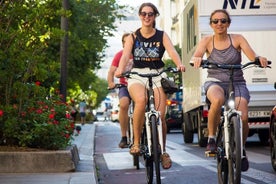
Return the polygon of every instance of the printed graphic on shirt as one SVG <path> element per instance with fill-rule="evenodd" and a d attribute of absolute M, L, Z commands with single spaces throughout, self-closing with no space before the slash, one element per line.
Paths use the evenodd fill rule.
<path fill-rule="evenodd" d="M 142 42 L 136 41 L 135 45 L 134 55 L 134 59 L 137 61 L 153 61 L 160 60 L 159 48 L 161 44 L 159 43 L 161 42 Z"/>

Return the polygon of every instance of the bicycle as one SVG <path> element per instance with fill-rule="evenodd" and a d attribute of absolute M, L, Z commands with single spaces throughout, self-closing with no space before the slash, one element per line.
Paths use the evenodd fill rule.
<path fill-rule="evenodd" d="M 201 66 L 203 68 L 222 69 L 226 69 L 230 71 L 229 80 L 228 94 L 222 109 L 222 114 L 218 128 L 217 133 L 216 145 L 217 147 L 216 153 L 209 153 L 205 156 L 216 157 L 217 161 L 218 181 L 219 183 L 228 184 L 226 183 L 235 184 L 239 184 L 241 181 L 241 163 L 243 156 L 243 144 L 241 111 L 236 110 L 235 105 L 234 83 L 233 74 L 236 69 L 245 69 L 252 65 L 256 66 L 261 67 L 260 61 L 257 57 L 254 62 L 250 62 L 243 64 L 245 65 L 240 64 L 236 65 L 228 64 L 219 64 L 211 63 L 207 60 L 203 60 Z M 271 64 L 270 60 L 268 64 Z"/>
<path fill-rule="evenodd" d="M 128 124 L 127 136 L 127 140 L 129 147 L 128 145 L 129 149 L 133 144 L 133 114 L 134 104 L 132 100 L 130 98 L 130 104 L 128 110 L 128 115 L 129 119 Z M 139 160 L 139 156 L 137 155 L 133 155 L 133 166 L 135 166 L 138 171 L 140 169 Z M 108 90 L 112 90 L 117 88 L 118 89 L 123 87 L 127 87 L 126 86 L 125 84 L 114 84 L 116 85 L 112 88 L 108 88 Z"/>
<path fill-rule="evenodd" d="M 154 171 L 154 167 L 155 169 L 156 184 L 161 184 L 160 171 L 160 158 L 163 153 L 163 146 L 164 148 L 163 142 L 162 123 L 160 117 L 160 112 L 155 109 L 153 83 L 152 78 L 160 75 L 165 72 L 177 73 L 179 71 L 175 68 L 167 68 L 155 73 L 143 74 L 136 72 L 127 72 L 121 75 L 124 77 L 131 78 L 131 76 L 136 75 L 143 77 L 148 78 L 149 89 L 147 90 L 148 98 L 145 115 L 145 120 L 143 129 L 140 142 L 141 148 L 141 153 L 144 159 L 146 170 L 146 175 L 147 183 L 150 184 L 153 182 Z"/>

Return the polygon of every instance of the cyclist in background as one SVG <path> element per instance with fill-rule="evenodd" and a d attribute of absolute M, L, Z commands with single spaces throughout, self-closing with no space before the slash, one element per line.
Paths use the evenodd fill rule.
<path fill-rule="evenodd" d="M 119 95 L 118 93 L 119 99 L 119 109 L 120 107 L 119 114 L 119 120 L 121 131 L 121 135 L 122 137 L 120 142 L 119 145 L 120 148 L 127 148 L 128 146 L 127 138 L 128 122 L 129 121 L 128 114 L 128 110 L 130 102 L 130 96 L 127 87 L 121 87 L 119 90 Z M 123 50 L 120 50 L 114 57 L 112 63 L 108 72 L 107 81 L 108 79 L 108 86 L 109 88 L 113 88 L 115 87 L 114 78 L 114 74 L 119 64 L 121 56 L 122 56 Z M 125 78 L 120 78 L 120 84 L 123 84 L 127 86 L 127 79 Z M 124 48 L 124 46 L 125 40 L 129 33 L 125 33 L 122 37 L 122 44 Z M 128 64 L 128 70 L 130 70 L 132 66 L 132 58 L 130 58 Z"/>
<path fill-rule="evenodd" d="M 213 63 L 220 64 L 242 64 L 241 50 L 247 56 L 250 61 L 254 61 L 256 57 L 259 57 L 260 61 L 262 67 L 266 67 L 268 63 L 266 58 L 258 56 L 256 54 L 250 46 L 246 39 L 241 34 L 228 34 L 227 31 L 231 23 L 231 19 L 229 14 L 226 10 L 218 9 L 213 12 L 210 17 L 210 25 L 214 32 L 214 35 L 208 35 L 201 40 L 198 45 L 191 62 L 193 62 L 195 68 L 199 68 L 203 57 L 206 52 L 207 56 L 207 60 Z M 221 107 L 224 103 L 229 83 L 229 71 L 221 69 L 208 69 L 208 75 L 204 87 L 207 97 L 211 104 L 208 116 L 208 142 L 206 152 L 210 152 L 214 153 L 216 150 L 215 137 L 218 124 L 219 124 L 221 112 Z M 234 84 L 237 109 L 242 112 L 243 132 L 243 144 L 245 145 L 249 130 L 248 121 L 248 105 L 250 97 L 243 74 L 243 70 L 237 70 L 234 74 Z M 242 171 L 248 171 L 249 165 L 245 150 L 243 150 L 244 159 L 242 157 Z"/>

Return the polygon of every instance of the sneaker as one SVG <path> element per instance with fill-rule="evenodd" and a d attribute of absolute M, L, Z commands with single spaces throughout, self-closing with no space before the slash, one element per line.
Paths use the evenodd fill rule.
<path fill-rule="evenodd" d="M 215 139 L 211 138 L 210 138 L 207 145 L 206 152 L 211 153 L 216 153 L 217 149 Z"/>
<path fill-rule="evenodd" d="M 122 148 L 127 148 L 128 147 L 127 138 L 128 137 L 122 137 L 121 142 L 120 140 L 119 147 Z"/>
<path fill-rule="evenodd" d="M 248 158 L 247 158 L 245 149 L 243 149 L 243 157 L 241 161 L 241 171 L 244 172 L 248 170 L 249 168 L 249 163 Z"/>

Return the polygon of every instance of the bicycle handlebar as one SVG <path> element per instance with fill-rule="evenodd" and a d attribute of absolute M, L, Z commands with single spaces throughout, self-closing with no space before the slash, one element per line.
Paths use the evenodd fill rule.
<path fill-rule="evenodd" d="M 155 73 L 151 73 L 143 74 L 136 72 L 129 71 L 122 74 L 122 77 L 130 78 L 132 74 L 133 75 L 139 75 L 141 77 L 145 77 L 149 78 L 152 77 L 156 77 L 160 75 L 165 72 L 175 73 L 179 73 L 179 70 L 177 68 L 169 67 L 167 68 L 165 68 L 160 71 L 158 71 Z"/>
<path fill-rule="evenodd" d="M 217 68 L 226 69 L 242 69 L 247 67 L 251 65 L 253 65 L 263 68 L 260 63 L 259 58 L 256 58 L 255 61 L 251 62 L 248 62 L 244 64 L 220 64 L 212 63 L 207 60 L 202 60 L 200 67 L 205 68 L 213 69 Z M 269 61 L 268 60 L 268 65 L 269 65 L 273 62 Z M 194 66 L 194 64 L 192 63 L 189 64 L 192 66 Z M 272 67 L 268 66 L 266 67 L 270 68 Z"/>
<path fill-rule="evenodd" d="M 124 84 L 114 84 L 116 85 L 112 88 L 107 87 L 109 88 L 106 89 L 111 90 L 118 88 L 126 87 L 126 85 Z"/>

